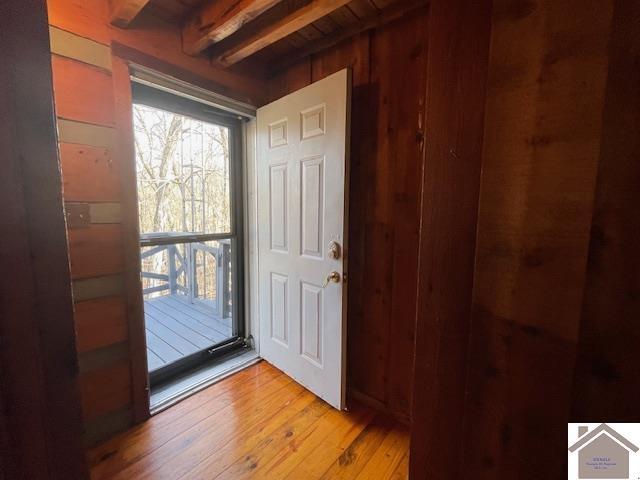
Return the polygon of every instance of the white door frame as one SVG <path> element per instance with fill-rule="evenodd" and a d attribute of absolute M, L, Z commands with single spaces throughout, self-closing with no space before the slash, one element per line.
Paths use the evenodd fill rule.
<path fill-rule="evenodd" d="M 259 356 L 259 291 L 258 284 L 259 274 L 258 249 L 259 245 L 258 238 L 257 177 L 257 118 L 253 118 L 244 125 L 244 138 L 245 142 L 244 155 L 244 163 L 245 221 L 244 225 L 245 233 L 245 308 L 245 328 L 246 336 L 253 339 L 251 345 Z"/>

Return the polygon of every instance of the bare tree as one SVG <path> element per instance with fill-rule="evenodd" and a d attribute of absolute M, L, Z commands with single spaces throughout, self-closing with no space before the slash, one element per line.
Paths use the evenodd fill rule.
<path fill-rule="evenodd" d="M 231 222 L 229 172 L 229 131 L 226 127 L 214 125 L 184 116 L 142 105 L 134 105 L 134 121 L 140 225 L 141 233 L 162 232 L 221 233 L 230 231 Z M 159 273 L 166 272 L 168 259 L 159 254 L 144 259 L 144 270 Z M 202 260 L 203 270 L 198 274 L 206 292 L 211 281 L 204 273 L 205 268 L 215 270 L 215 265 L 207 267 L 213 259 L 207 258 Z"/>

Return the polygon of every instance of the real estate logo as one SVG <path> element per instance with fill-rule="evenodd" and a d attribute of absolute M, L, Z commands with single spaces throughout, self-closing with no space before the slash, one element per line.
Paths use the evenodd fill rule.
<path fill-rule="evenodd" d="M 569 479 L 640 479 L 640 461 L 635 454 L 640 450 L 633 442 L 639 443 L 640 439 L 640 424 L 612 424 L 612 426 L 604 424 L 569 424 Z"/>

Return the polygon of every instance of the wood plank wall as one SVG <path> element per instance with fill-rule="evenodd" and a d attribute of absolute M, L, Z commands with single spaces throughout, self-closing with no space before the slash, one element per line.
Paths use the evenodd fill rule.
<path fill-rule="evenodd" d="M 471 321 L 470 336 L 450 339 L 457 345 L 441 344 L 441 348 L 454 349 L 463 344 L 469 347 L 461 363 L 440 365 L 450 377 L 466 375 L 465 403 L 442 417 L 443 404 L 433 406 L 429 414 L 449 426 L 463 416 L 464 431 L 449 430 L 459 467 L 439 463 L 431 423 L 421 421 L 415 413 L 413 428 L 425 442 L 412 442 L 412 478 L 516 478 L 521 479 L 566 478 L 566 423 L 570 421 L 638 421 L 637 401 L 640 382 L 638 359 L 640 288 L 638 245 L 640 222 L 636 209 L 640 201 L 640 142 L 637 132 L 640 121 L 640 6 L 632 0 L 588 2 L 573 0 L 494 0 L 486 102 L 473 297 L 459 302 L 473 302 L 471 315 L 456 321 Z M 415 388 L 430 389 L 435 381 L 421 374 L 417 364 Z M 418 315 L 419 324 L 435 324 L 435 319 Z M 435 0 L 431 12 L 435 28 Z M 422 402 L 416 409 L 431 408 Z"/>
<path fill-rule="evenodd" d="M 182 55 L 179 30 L 159 21 L 131 30 L 122 30 L 109 25 L 108 2 L 101 0 L 48 0 L 55 102 L 59 131 L 64 201 L 66 206 L 71 270 L 75 303 L 75 319 L 80 371 L 80 388 L 85 426 L 85 443 L 92 444 L 147 417 L 145 358 L 139 345 L 143 339 L 143 320 L 140 310 L 135 258 L 138 250 L 135 192 L 135 186 L 130 122 L 130 95 L 126 62 L 115 56 L 111 48 L 116 42 L 120 50 L 127 48 L 144 61 L 151 59 L 155 68 L 159 65 L 211 85 L 219 91 L 245 100 L 260 102 L 258 81 L 212 68 L 207 60 Z"/>
<path fill-rule="evenodd" d="M 273 100 L 348 66 L 353 69 L 353 87 L 350 186 L 348 337 L 348 386 L 351 394 L 408 422 L 411 392 L 415 314 L 420 194 L 421 185 L 424 96 L 425 89 L 428 11 L 424 9 L 407 18 L 350 39 L 325 52 L 309 57 L 270 79 L 270 93 Z"/>
<path fill-rule="evenodd" d="M 471 327 L 471 304 L 482 155 L 484 116 L 491 17 L 491 0 L 432 0 L 430 12 L 426 115 L 425 121 L 426 139 L 422 198 L 415 356 L 410 467 L 411 479 L 455 479 L 461 465 L 460 439 L 464 426 L 464 406 L 466 395 L 467 346 Z"/>
<path fill-rule="evenodd" d="M 0 479 L 88 479 L 81 441 L 82 421 L 77 381 L 78 367 L 74 333 L 72 296 L 55 125 L 47 17 L 44 3 L 40 0 L 4 0 L 0 5 L 0 147 L 2 154 L 0 200 L 0 264 L 2 268 L 0 279 Z"/>
<path fill-rule="evenodd" d="M 582 313 L 578 346 L 578 365 L 574 374 L 572 409 L 572 419 L 577 422 L 589 418 L 599 418 L 621 422 L 638 422 L 640 418 L 636 402 L 640 395 L 640 364 L 638 357 L 640 338 L 640 232 L 640 131 L 640 2 L 633 0 L 616 0 L 614 4 L 609 51 L 609 62 L 597 180 L 587 267 L 587 277 L 582 303 Z"/>
<path fill-rule="evenodd" d="M 572 381 L 578 339 L 601 136 L 612 1 L 550 0 L 525 1 L 495 0 L 494 5 L 487 100 L 473 304 L 473 324 L 469 346 L 464 465 L 466 473 L 475 478 L 540 478 L 552 472 L 564 472 L 566 461 L 566 423 L 570 417 Z"/>

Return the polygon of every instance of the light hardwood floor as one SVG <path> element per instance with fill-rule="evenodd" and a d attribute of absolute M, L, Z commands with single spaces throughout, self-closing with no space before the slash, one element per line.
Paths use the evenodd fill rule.
<path fill-rule="evenodd" d="M 95 448 L 88 453 L 93 479 L 245 479 L 389 479 L 407 479 L 409 433 L 406 427 L 356 403 L 349 413 L 336 411 L 266 362 L 262 362 L 208 388 L 155 416 L 145 423 Z"/>

